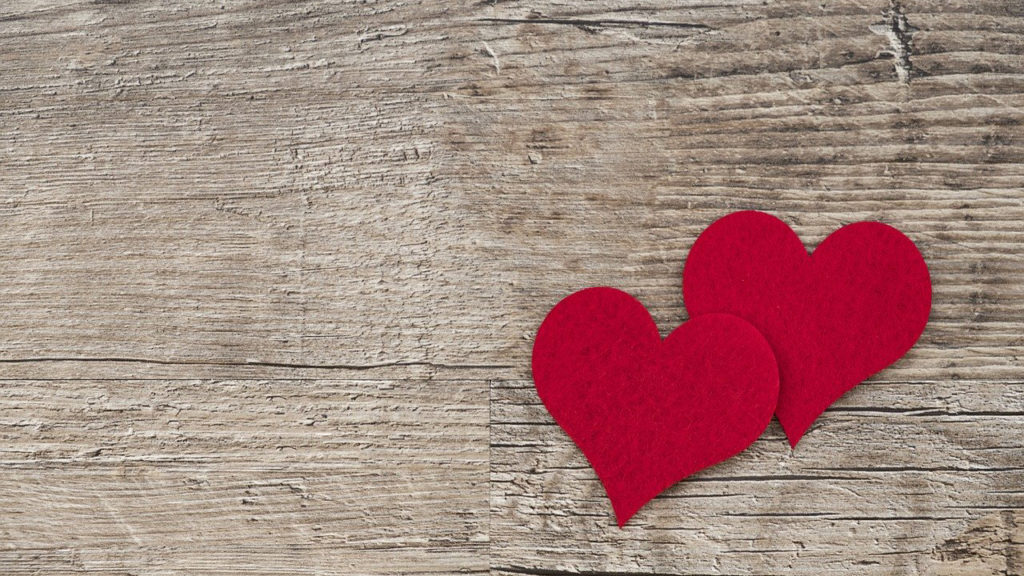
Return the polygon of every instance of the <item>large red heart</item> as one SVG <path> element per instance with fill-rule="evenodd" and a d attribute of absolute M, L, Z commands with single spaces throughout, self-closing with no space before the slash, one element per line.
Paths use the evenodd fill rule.
<path fill-rule="evenodd" d="M 591 288 L 571 294 L 554 307 L 539 328 L 534 345 L 532 367 L 536 390 L 550 413 L 584 453 L 606 490 L 620 527 L 648 501 L 680 479 L 741 452 L 761 434 L 771 419 L 778 393 L 778 370 L 769 343 L 752 325 L 732 315 L 712 314 L 688 321 L 662 340 L 655 324 L 643 305 L 631 296 L 613 288 Z"/>
<path fill-rule="evenodd" d="M 686 261 L 683 278 L 684 302 L 691 316 L 713 313 L 731 313 L 748 320 L 762 332 L 772 346 L 779 364 L 780 392 L 776 414 L 793 447 L 822 412 L 847 391 L 900 358 L 917 341 L 927 322 L 931 304 L 931 284 L 926 264 L 913 242 L 893 227 L 877 222 L 859 222 L 843 227 L 826 238 L 810 256 L 796 234 L 782 220 L 758 211 L 735 212 L 714 222 L 697 239 Z"/>

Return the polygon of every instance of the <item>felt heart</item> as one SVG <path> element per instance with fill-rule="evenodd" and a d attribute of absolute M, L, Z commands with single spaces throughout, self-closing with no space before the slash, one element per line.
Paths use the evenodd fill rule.
<path fill-rule="evenodd" d="M 776 414 L 793 448 L 820 413 L 847 391 L 900 358 L 918 340 L 928 320 L 931 303 L 931 284 L 926 264 L 913 242 L 893 227 L 877 222 L 857 222 L 835 231 L 810 255 L 794 232 L 782 220 L 758 211 L 735 212 L 714 222 L 697 239 L 686 260 L 683 278 L 684 302 L 691 316 L 713 313 L 731 313 L 748 320 L 762 332 L 772 346 L 779 364 L 780 390 Z"/>
<path fill-rule="evenodd" d="M 771 419 L 778 393 L 778 370 L 771 348 L 762 335 L 749 323 L 732 315 L 711 314 L 685 322 L 663 340 L 643 304 L 622 291 L 605 287 L 581 290 L 565 298 L 552 309 L 537 332 L 533 350 L 532 370 L 536 389 L 546 408 L 586 456 L 607 491 L 620 527 L 653 497 L 684 477 L 739 453 L 760 435 Z"/>

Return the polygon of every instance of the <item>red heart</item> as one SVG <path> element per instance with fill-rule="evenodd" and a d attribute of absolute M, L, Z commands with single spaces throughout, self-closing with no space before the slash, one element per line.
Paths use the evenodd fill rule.
<path fill-rule="evenodd" d="M 555 306 L 539 328 L 534 345 L 532 367 L 535 386 L 548 411 L 585 454 L 603 484 L 614 509 L 620 527 L 648 501 L 679 480 L 742 451 L 761 434 L 771 419 L 778 393 L 778 371 L 770 346 L 755 328 L 735 315 L 711 314 L 688 321 L 662 340 L 655 324 L 643 305 L 625 292 L 610 288 L 590 288 L 570 295 Z"/>
<path fill-rule="evenodd" d="M 917 341 L 927 322 L 931 304 L 931 284 L 926 264 L 913 242 L 893 227 L 877 222 L 859 222 L 843 227 L 824 240 L 811 257 L 796 234 L 782 220 L 758 211 L 735 212 L 714 222 L 697 239 L 686 261 L 683 280 L 684 301 L 691 316 L 713 313 L 731 313 L 749 321 L 761 331 L 772 346 L 779 363 L 780 391 L 776 412 L 793 448 L 820 413 L 847 391 L 900 358 Z"/>

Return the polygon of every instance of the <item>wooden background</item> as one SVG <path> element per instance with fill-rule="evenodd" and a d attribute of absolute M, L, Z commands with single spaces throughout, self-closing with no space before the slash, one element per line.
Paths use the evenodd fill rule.
<path fill-rule="evenodd" d="M 640 0 L 324 1 L 4 0 L 0 15 L 0 572 L 6 575 L 335 574 L 667 575 L 672 574 L 1021 575 L 1024 563 L 1024 1 Z M 747 452 L 671 488 L 620 530 L 592 470 L 535 398 L 528 367 L 533 333 L 550 307 L 573 290 L 592 285 L 615 285 L 642 299 L 665 334 L 686 318 L 679 287 L 684 258 L 697 233 L 719 216 L 747 207 L 771 211 L 792 225 L 811 248 L 844 223 L 873 218 L 896 225 L 918 243 L 932 269 L 935 308 L 923 338 L 905 358 L 841 399 L 791 453 L 776 423 Z"/>

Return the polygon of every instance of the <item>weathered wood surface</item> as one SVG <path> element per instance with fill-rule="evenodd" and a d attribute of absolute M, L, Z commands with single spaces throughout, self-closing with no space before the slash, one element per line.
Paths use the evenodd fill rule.
<path fill-rule="evenodd" d="M 13 0 L 0 10 L 0 574 L 637 574 L 1024 574 L 1024 4 L 1018 1 L 922 2 L 681 1 L 509 2 L 209 2 Z M 742 207 L 769 210 L 792 224 L 810 248 L 843 223 L 876 218 L 896 225 L 917 242 L 932 270 L 935 298 L 930 327 L 907 357 L 843 398 L 791 453 L 775 423 L 748 452 L 673 487 L 620 530 L 586 461 L 540 406 L 528 378 L 532 333 L 552 304 L 584 285 L 613 285 L 639 296 L 666 333 L 686 318 L 679 287 L 685 253 L 703 226 Z"/>

